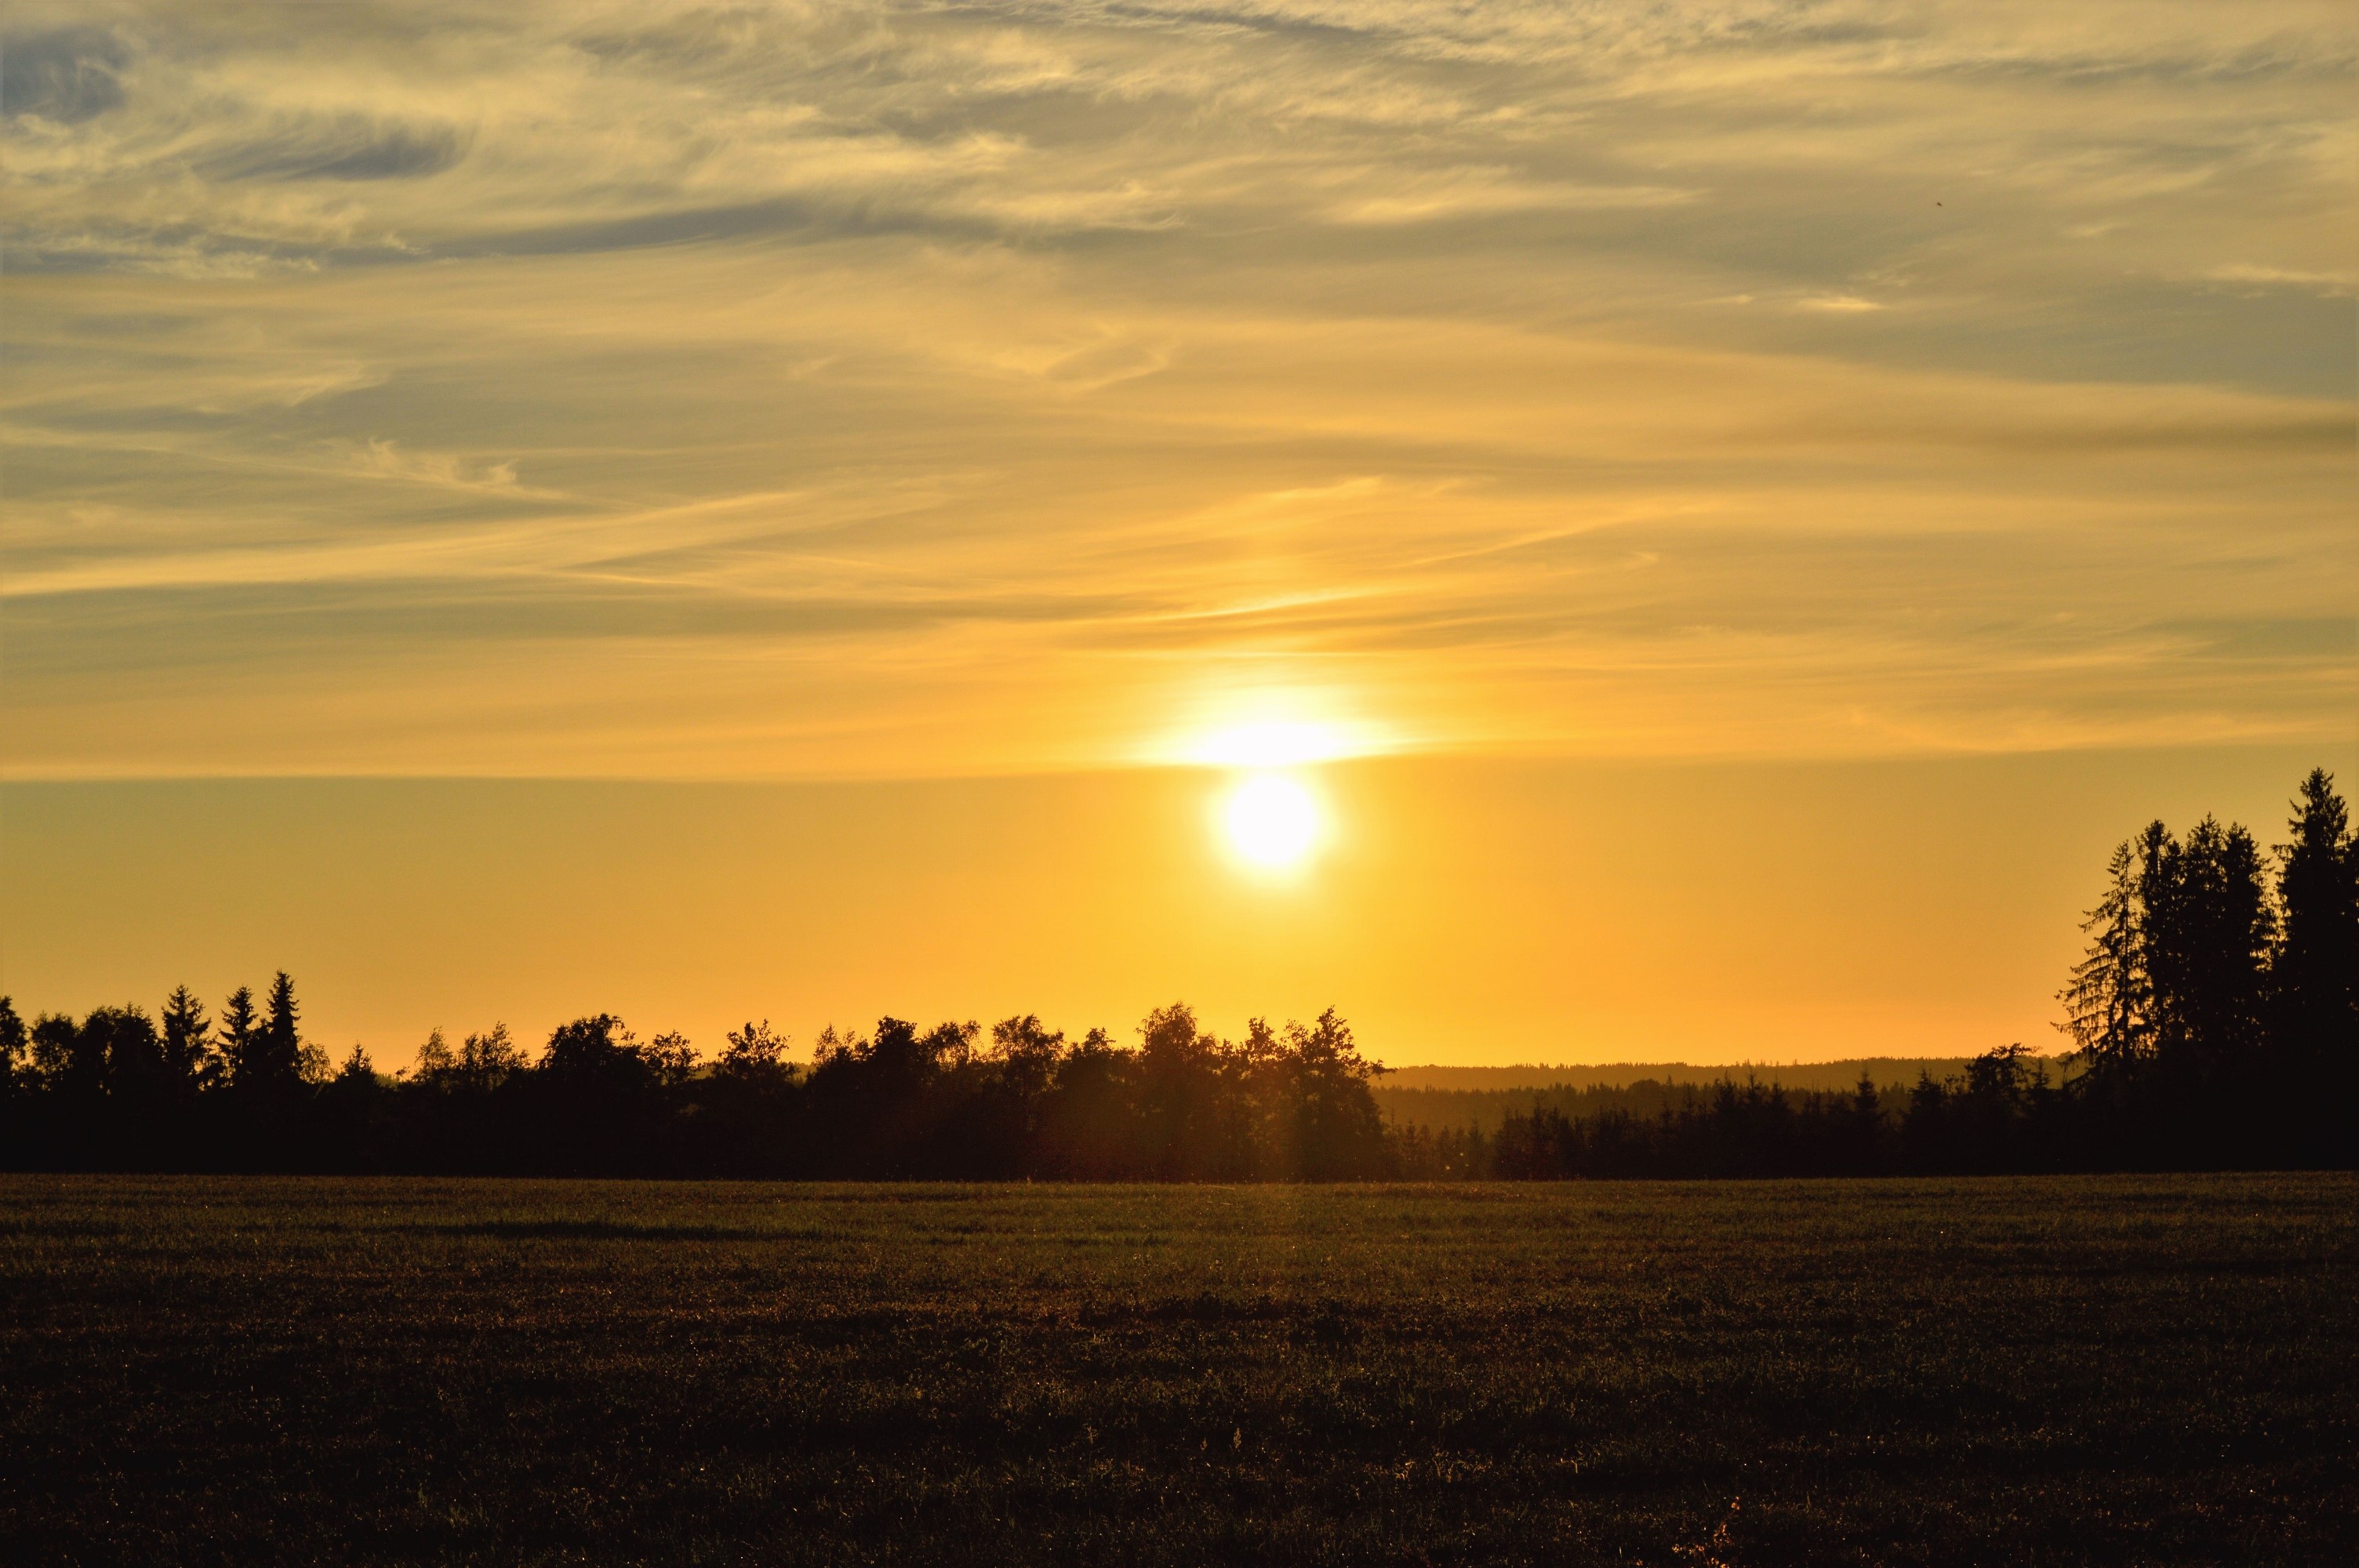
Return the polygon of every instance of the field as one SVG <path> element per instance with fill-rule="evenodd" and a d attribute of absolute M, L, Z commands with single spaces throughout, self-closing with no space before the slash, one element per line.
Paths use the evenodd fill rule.
<path fill-rule="evenodd" d="M 2318 1563 L 2359 1560 L 2359 1179 L 2245 1176 L 1462 1188 L 936 1188 L 251 1179 L 0 1178 L 0 1538 L 11 1561 L 67 1563 L 1443 1562 L 1658 1563 Z"/>

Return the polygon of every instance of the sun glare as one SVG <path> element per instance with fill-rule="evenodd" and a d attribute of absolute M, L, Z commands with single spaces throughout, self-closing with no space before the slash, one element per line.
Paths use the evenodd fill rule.
<path fill-rule="evenodd" d="M 1270 720 L 1233 725 L 1198 737 L 1185 751 L 1185 759 L 1197 763 L 1237 768 L 1275 769 L 1333 760 L 1369 749 L 1364 739 L 1341 725 L 1297 720 Z"/>
<path fill-rule="evenodd" d="M 1263 870 L 1285 870 L 1299 864 L 1319 844 L 1324 826 L 1322 810 L 1311 791 L 1297 779 L 1276 773 L 1258 773 L 1239 783 L 1226 795 L 1220 810 L 1221 826 L 1230 849 L 1246 863 Z"/>

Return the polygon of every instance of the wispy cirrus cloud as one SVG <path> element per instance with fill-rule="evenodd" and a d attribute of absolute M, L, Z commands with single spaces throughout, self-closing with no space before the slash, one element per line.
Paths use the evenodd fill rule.
<path fill-rule="evenodd" d="M 9 684 L 13 770 L 979 772 L 1125 759 L 1211 693 L 1307 692 L 1437 747 L 1775 756 L 2325 733 L 2354 695 L 2343 643 L 2266 630 L 2348 618 L 2350 39 L 2334 7 L 1430 4 L 1164 5 L 56 7 L 27 0 L 0 42 L 10 624 L 38 629 L 39 661 Z M 295 724 L 332 689 L 387 715 L 375 728 Z M 661 719 L 661 747 L 603 715 L 596 693 Z M 203 698 L 176 676 L 202 648 Z"/>

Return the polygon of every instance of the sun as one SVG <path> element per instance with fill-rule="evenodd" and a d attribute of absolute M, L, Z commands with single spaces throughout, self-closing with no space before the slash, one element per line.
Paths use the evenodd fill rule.
<path fill-rule="evenodd" d="M 1246 863 L 1261 870 L 1280 871 L 1297 867 L 1317 848 L 1324 833 L 1324 816 L 1318 799 L 1303 783 L 1284 773 L 1264 773 L 1249 776 L 1230 789 L 1218 809 L 1220 826 L 1231 850 Z"/>

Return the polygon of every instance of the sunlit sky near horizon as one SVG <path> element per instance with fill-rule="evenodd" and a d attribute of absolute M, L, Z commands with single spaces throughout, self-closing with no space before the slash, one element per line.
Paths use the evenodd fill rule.
<path fill-rule="evenodd" d="M 98 781 L 383 778 L 758 783 L 797 812 L 840 784 L 940 785 L 969 837 L 842 830 L 877 887 L 967 864 L 931 944 L 842 950 L 845 1010 L 914 1008 L 970 937 L 1034 985 L 1041 1011 L 1245 994 L 1244 959 L 1186 922 L 1237 917 L 1176 893 L 1079 978 L 1011 903 L 1122 899 L 1118 854 L 1060 855 L 1049 886 L 992 849 L 1083 797 L 1187 850 L 1164 871 L 1295 909 L 1394 898 L 1423 920 L 1341 936 L 1267 1011 L 1355 1013 L 1451 1056 L 1448 974 L 1412 998 L 1399 974 L 1451 936 L 1520 953 L 1519 924 L 1661 898 L 1663 944 L 1861 938 L 1832 911 L 1874 879 L 1839 853 L 1754 880 L 1613 856 L 1545 893 L 1512 856 L 1432 859 L 1372 893 L 1369 839 L 1486 812 L 1482 831 L 1537 845 L 1673 830 L 1637 794 L 1503 784 L 1611 764 L 1778 796 L 1780 831 L 1832 845 L 1875 767 L 2066 769 L 2090 835 L 2125 835 L 2158 801 L 2238 809 L 2283 797 L 2294 757 L 2349 768 L 2355 750 L 2359 32 L 2345 4 L 1282 4 L 65 5 L 22 0 L 0 35 L 0 759 L 6 985 L 58 1006 L 170 983 L 197 925 L 31 927 L 64 862 L 28 829 L 126 809 Z M 1777 1006 L 1762 1051 L 1961 1045 L 2038 1024 L 2089 868 L 2032 867 L 1992 819 L 1989 858 L 1942 874 L 2013 881 L 2034 948 L 1973 978 L 1939 968 L 1958 881 L 1886 891 L 1886 926 L 1925 931 L 1919 1012 L 1829 973 Z M 1588 1004 L 1543 949 L 1484 973 L 1485 1016 L 1556 1039 L 1563 1060 L 1661 1040 L 1707 1060 L 1742 1012 L 1660 983 L 1658 1011 Z M 693 1000 L 693 964 L 625 980 L 557 945 L 510 957 L 519 994 L 626 984 L 656 1009 L 788 1011 L 789 1001 Z M 571 855 L 652 891 L 689 795 L 639 794 Z M 442 1010 L 496 1004 L 371 935 L 418 1000 L 329 1012 L 334 1027 L 399 1034 Z M 797 839 L 753 857 L 775 898 L 845 897 L 827 849 Z M 187 831 L 265 862 L 271 827 L 213 795 Z M 433 795 L 469 842 L 513 795 Z M 310 935 L 256 914 L 248 969 Z M 525 827 L 480 839 L 483 876 L 547 876 L 501 854 Z M 1238 827 L 1239 769 L 1285 781 Z M 1171 808 L 1131 774 L 1194 780 Z"/>

